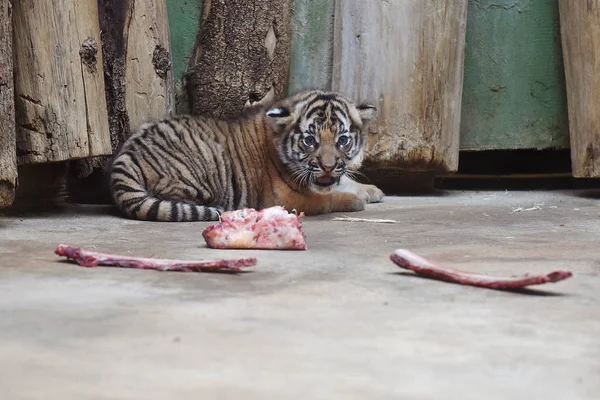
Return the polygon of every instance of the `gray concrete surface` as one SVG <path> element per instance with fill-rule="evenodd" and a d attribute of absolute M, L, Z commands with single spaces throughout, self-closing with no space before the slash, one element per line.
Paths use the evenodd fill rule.
<path fill-rule="evenodd" d="M 307 218 L 304 224 L 310 248 L 305 252 L 218 251 L 205 248 L 200 233 L 207 223 L 171 224 L 145 223 L 120 219 L 106 207 L 74 206 L 53 213 L 0 217 L 0 400 L 33 399 L 593 399 L 600 397 L 600 206 L 598 193 L 451 192 L 439 197 L 393 197 L 354 216 L 398 219 L 400 225 L 331 222 L 332 215 Z M 255 272 L 237 276 L 195 273 L 174 273 L 108 268 L 87 269 L 59 261 L 52 249 L 61 242 L 112 252 L 185 258 L 253 255 L 259 258 Z M 575 273 L 571 280 L 519 293 L 488 290 L 423 279 L 401 271 L 388 260 L 389 253 L 402 246 L 451 266 L 499 274 L 546 271 L 565 267 Z M 537 203 L 541 209 L 513 213 L 515 207 L 532 208 Z"/>

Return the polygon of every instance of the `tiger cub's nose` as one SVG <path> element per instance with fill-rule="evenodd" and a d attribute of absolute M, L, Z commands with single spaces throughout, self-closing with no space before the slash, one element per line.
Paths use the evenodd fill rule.
<path fill-rule="evenodd" d="M 320 166 L 323 170 L 325 172 L 329 173 L 333 171 L 337 164 L 337 160 L 334 159 L 330 160 L 325 160 L 321 159 L 319 160 Z"/>

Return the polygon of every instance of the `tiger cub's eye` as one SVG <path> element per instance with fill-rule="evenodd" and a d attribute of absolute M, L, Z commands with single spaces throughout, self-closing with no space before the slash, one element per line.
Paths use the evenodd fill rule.
<path fill-rule="evenodd" d="M 347 136 L 340 136 L 337 142 L 339 146 L 345 146 L 350 142 L 350 138 Z"/>
<path fill-rule="evenodd" d="M 303 139 L 303 142 L 306 146 L 311 147 L 315 146 L 317 142 L 314 136 L 308 136 Z"/>

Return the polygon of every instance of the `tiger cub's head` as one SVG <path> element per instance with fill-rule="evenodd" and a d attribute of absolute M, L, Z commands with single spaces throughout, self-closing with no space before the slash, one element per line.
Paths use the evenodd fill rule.
<path fill-rule="evenodd" d="M 359 168 L 362 162 L 366 140 L 366 124 L 375 117 L 377 109 L 373 106 L 365 104 L 357 105 L 338 93 L 321 91 L 306 91 L 278 102 L 265 113 L 275 131 L 275 146 L 281 160 L 298 184 L 317 192 L 327 192 L 337 185 L 345 174 L 351 174 Z"/>

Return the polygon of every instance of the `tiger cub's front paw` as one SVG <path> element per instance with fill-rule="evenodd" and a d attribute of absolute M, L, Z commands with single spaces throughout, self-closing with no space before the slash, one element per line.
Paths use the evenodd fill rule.
<path fill-rule="evenodd" d="M 332 212 L 356 212 L 365 210 L 366 203 L 364 200 L 352 194 L 348 193 L 344 193 L 335 197 L 337 197 L 332 205 Z"/>
<path fill-rule="evenodd" d="M 381 202 L 384 197 L 384 192 L 374 185 L 361 185 L 359 190 L 357 194 L 358 198 L 362 200 L 365 203 L 374 203 Z"/>

